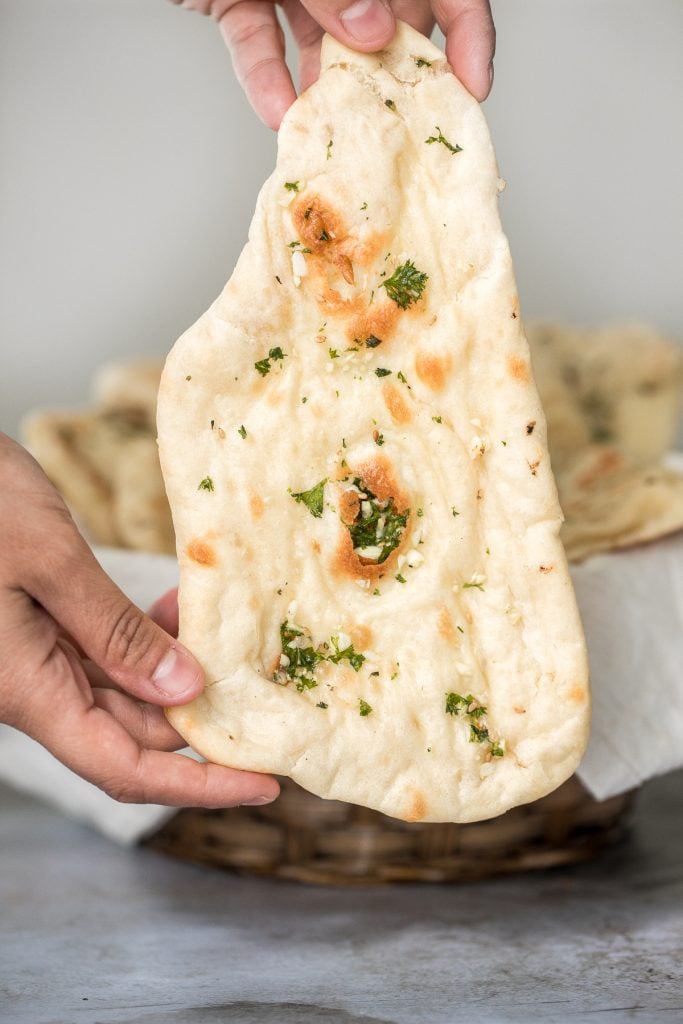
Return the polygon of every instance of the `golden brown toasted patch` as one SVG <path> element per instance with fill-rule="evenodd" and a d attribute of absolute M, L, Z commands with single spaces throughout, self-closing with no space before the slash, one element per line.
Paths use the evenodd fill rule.
<path fill-rule="evenodd" d="M 254 518 L 257 519 L 261 518 L 265 510 L 265 505 L 263 499 L 260 495 L 255 494 L 250 497 L 249 503 L 251 512 Z"/>
<path fill-rule="evenodd" d="M 395 422 L 401 424 L 406 424 L 412 421 L 412 413 L 409 405 L 400 390 L 391 383 L 385 382 L 382 391 L 385 404 Z"/>
<path fill-rule="evenodd" d="M 411 822 L 415 822 L 423 820 L 426 815 L 426 803 L 423 795 L 420 791 L 414 790 L 412 796 L 410 805 L 404 820 Z"/>
<path fill-rule="evenodd" d="M 434 353 L 419 351 L 415 358 L 415 368 L 418 378 L 433 391 L 439 391 L 443 389 L 447 382 L 452 365 L 452 358 L 448 356 L 440 356 Z"/>
<path fill-rule="evenodd" d="M 352 624 L 347 630 L 356 649 L 365 650 L 372 648 L 374 638 L 371 628 L 363 624 Z"/>
<path fill-rule="evenodd" d="M 186 553 L 190 559 L 199 564 L 204 566 L 211 567 L 217 565 L 217 557 L 214 549 L 211 545 L 200 539 L 194 539 L 189 542 L 186 549 Z"/>
<path fill-rule="evenodd" d="M 339 512 L 342 522 L 346 525 L 350 525 L 354 523 L 360 511 L 360 498 L 356 491 L 351 489 L 347 489 L 342 492 L 339 498 Z"/>
<path fill-rule="evenodd" d="M 396 509 L 400 514 L 410 507 L 409 499 L 395 477 L 392 464 L 388 457 L 382 455 L 378 455 L 354 466 L 354 470 L 374 495 L 381 501 L 387 501 L 392 498 Z"/>
<path fill-rule="evenodd" d="M 587 698 L 587 692 L 584 686 L 578 685 L 571 690 L 569 694 L 569 698 L 576 703 L 580 703 L 584 702 Z"/>
<path fill-rule="evenodd" d="M 348 335 L 349 341 L 359 341 L 363 343 L 371 336 L 378 338 L 383 346 L 391 337 L 395 329 L 400 310 L 396 304 L 390 301 L 374 303 L 369 309 L 364 310 L 351 320 Z"/>
<path fill-rule="evenodd" d="M 519 383 L 528 383 L 530 379 L 529 366 L 527 362 L 520 357 L 512 355 L 508 357 L 507 364 L 510 375 Z"/>
<path fill-rule="evenodd" d="M 452 642 L 455 638 L 455 631 L 450 613 L 447 607 L 443 606 L 439 612 L 437 620 L 437 626 L 439 634 L 447 640 Z"/>
<path fill-rule="evenodd" d="M 346 577 L 370 581 L 379 579 L 387 572 L 389 567 L 393 562 L 396 552 L 392 552 L 384 563 L 380 564 L 372 563 L 365 564 L 356 554 L 353 547 L 351 536 L 348 530 L 344 529 L 340 533 L 338 545 L 331 562 L 330 571 L 333 577 Z"/>

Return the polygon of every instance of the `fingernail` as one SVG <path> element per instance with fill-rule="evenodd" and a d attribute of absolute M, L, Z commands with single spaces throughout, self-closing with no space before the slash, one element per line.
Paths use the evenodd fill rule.
<path fill-rule="evenodd" d="M 367 43 L 386 36 L 388 32 L 393 32 L 394 26 L 394 19 L 387 5 L 380 0 L 357 0 L 339 14 L 342 24 L 351 37 L 361 43 Z"/>
<path fill-rule="evenodd" d="M 241 806 L 258 806 L 268 804 L 274 801 L 277 797 L 271 796 L 262 795 L 252 799 L 248 801 L 243 801 Z"/>
<path fill-rule="evenodd" d="M 176 699 L 186 694 L 190 696 L 196 693 L 199 673 L 197 663 L 182 651 L 176 648 L 170 648 L 158 665 L 152 676 L 152 681 L 154 685 L 164 697 Z"/>

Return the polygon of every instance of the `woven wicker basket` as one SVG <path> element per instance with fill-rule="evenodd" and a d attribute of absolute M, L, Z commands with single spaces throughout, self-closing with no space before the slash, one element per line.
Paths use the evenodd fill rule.
<path fill-rule="evenodd" d="M 288 780 L 282 780 L 282 796 L 272 805 L 213 811 L 183 810 L 146 843 L 150 847 L 187 860 L 238 871 L 317 884 L 355 885 L 400 882 L 474 881 L 502 874 L 554 867 L 591 859 L 605 846 L 623 837 L 634 795 L 629 793 L 600 803 L 592 798 L 574 777 L 549 796 L 512 810 L 495 819 L 463 825 L 406 823 L 354 805 L 319 799 Z"/>

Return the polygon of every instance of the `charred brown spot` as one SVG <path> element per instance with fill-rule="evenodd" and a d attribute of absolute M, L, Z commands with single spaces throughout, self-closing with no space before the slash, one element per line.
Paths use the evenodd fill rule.
<path fill-rule="evenodd" d="M 448 377 L 452 364 L 451 356 L 443 357 L 434 353 L 418 352 L 415 359 L 415 370 L 418 377 L 427 387 L 434 391 L 441 391 L 447 382 Z"/>
<path fill-rule="evenodd" d="M 406 400 L 403 395 L 393 384 L 386 382 L 383 386 L 383 397 L 385 404 L 393 419 L 396 423 L 406 424 L 412 421 L 412 412 Z"/>
<path fill-rule="evenodd" d="M 216 565 L 217 559 L 215 551 L 211 545 L 199 539 L 196 539 L 189 542 L 186 549 L 186 553 L 191 560 L 201 565 L 209 567 Z"/>
<path fill-rule="evenodd" d="M 347 489 L 340 494 L 339 505 L 340 518 L 345 525 L 350 525 L 354 523 L 360 512 L 360 499 L 355 490 Z"/>
<path fill-rule="evenodd" d="M 539 571 L 544 574 L 546 574 L 552 572 L 554 568 L 554 566 L 545 566 L 541 565 L 540 567 L 539 565 Z"/>
<path fill-rule="evenodd" d="M 537 476 L 537 470 L 540 464 L 540 459 L 538 459 L 533 462 L 528 462 L 528 465 L 533 476 Z"/>
<path fill-rule="evenodd" d="M 509 373 L 518 383 L 528 383 L 530 378 L 528 363 L 520 357 L 516 356 L 509 356 L 507 363 Z"/>
<path fill-rule="evenodd" d="M 534 420 L 527 423 L 526 427 L 526 431 L 527 435 L 531 435 L 533 432 L 536 425 L 536 421 Z"/>

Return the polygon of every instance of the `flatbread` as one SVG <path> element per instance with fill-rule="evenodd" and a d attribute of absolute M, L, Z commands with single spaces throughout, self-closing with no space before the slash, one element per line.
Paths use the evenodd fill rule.
<path fill-rule="evenodd" d="M 60 491 L 87 538 L 96 543 L 139 550 L 166 553 L 175 552 L 175 538 L 159 464 L 153 406 L 147 410 L 127 401 L 123 409 L 111 408 L 64 412 L 34 412 L 22 423 L 22 437 L 49 477 Z"/>
<path fill-rule="evenodd" d="M 315 794 L 364 804 L 408 821 L 476 821 L 546 794 L 574 772 L 586 741 L 589 705 L 584 641 L 558 532 L 561 518 L 548 458 L 544 418 L 531 376 L 509 251 L 497 211 L 498 173 L 482 111 L 451 74 L 439 49 L 404 25 L 390 47 L 377 55 L 359 55 L 326 38 L 320 80 L 290 109 L 280 132 L 277 169 L 261 191 L 249 238 L 232 278 L 212 307 L 174 346 L 161 380 L 158 419 L 161 460 L 175 522 L 180 566 L 180 635 L 207 671 L 208 687 L 198 701 L 169 711 L 170 720 L 195 749 L 215 762 L 290 776 Z M 363 526 L 365 512 L 376 524 L 376 544 Z"/>
<path fill-rule="evenodd" d="M 683 529 L 683 475 L 659 461 L 653 461 L 646 466 L 638 466 L 611 446 L 595 446 L 588 448 L 568 464 L 558 476 L 558 483 L 565 519 L 561 533 L 568 557 L 572 562 L 580 562 L 591 555 L 631 547 Z"/>
<path fill-rule="evenodd" d="M 683 401 L 683 348 L 650 326 L 634 323 L 612 324 L 599 328 L 580 328 L 557 324 L 540 323 L 528 325 L 528 335 L 534 373 L 547 416 L 549 443 L 555 469 L 580 455 L 589 444 L 606 444 L 627 456 L 634 466 L 644 466 L 659 458 L 674 445 Z"/>

